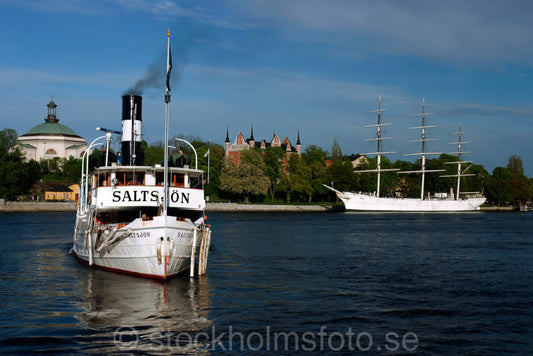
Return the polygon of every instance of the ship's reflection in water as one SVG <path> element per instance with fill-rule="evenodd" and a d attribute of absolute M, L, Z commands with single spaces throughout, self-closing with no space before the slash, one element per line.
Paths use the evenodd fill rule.
<path fill-rule="evenodd" d="M 80 281 L 82 290 L 86 291 L 85 297 L 80 301 L 79 310 L 83 311 L 76 314 L 76 318 L 85 326 L 83 334 L 78 336 L 80 350 L 107 354 L 125 351 L 155 354 L 182 353 L 191 354 L 204 354 L 209 348 L 209 334 L 211 323 L 207 316 L 210 305 L 210 289 L 208 277 L 202 277 L 191 280 L 187 277 L 178 277 L 166 282 L 155 281 L 97 270 L 89 270 L 86 281 Z"/>

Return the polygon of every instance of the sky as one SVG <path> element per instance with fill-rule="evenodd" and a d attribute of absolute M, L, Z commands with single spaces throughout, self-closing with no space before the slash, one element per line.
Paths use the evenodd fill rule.
<path fill-rule="evenodd" d="M 216 1 L 162 0 L 0 0 L 0 129 L 11 128 L 21 135 L 42 122 L 48 112 L 46 106 L 53 95 L 60 121 L 89 142 L 100 135 L 97 126 L 121 130 L 121 97 L 143 79 L 143 136 L 150 144 L 164 139 L 164 105 L 167 35 L 170 30 L 173 65 L 171 82 L 170 135 L 192 136 L 224 145 L 227 129 L 232 142 L 240 131 L 248 138 L 252 126 L 256 140 L 271 140 L 274 133 L 295 143 L 299 131 L 303 148 L 313 144 L 330 152 L 335 139 L 345 154 L 375 152 L 375 142 L 364 141 L 375 136 L 375 128 L 364 128 L 376 123 L 377 97 L 382 96 L 383 120 L 392 124 L 383 128 L 388 138 L 384 150 L 398 152 L 387 156 L 393 161 L 415 159 L 403 154 L 419 152 L 418 131 L 408 128 L 419 126 L 423 100 L 428 124 L 438 126 L 429 130 L 431 152 L 454 152 L 455 133 L 461 123 L 467 159 L 482 165 L 491 173 L 495 167 L 505 167 L 511 154 L 521 156 L 527 177 L 533 177 L 533 20 L 533 2 L 526 0 L 446 0 L 361 1 L 355 0 L 222 0 Z"/>

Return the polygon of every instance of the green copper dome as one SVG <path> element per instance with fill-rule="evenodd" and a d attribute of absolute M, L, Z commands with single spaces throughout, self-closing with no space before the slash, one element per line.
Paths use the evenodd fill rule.
<path fill-rule="evenodd" d="M 79 137 L 75 132 L 66 126 L 58 123 L 59 120 L 56 115 L 56 111 L 57 105 L 53 102 L 53 96 L 50 102 L 47 106 L 48 108 L 48 115 L 45 119 L 45 123 L 35 126 L 22 136 L 39 135 L 55 135 L 70 136 Z"/>
<path fill-rule="evenodd" d="M 47 122 L 36 126 L 29 130 L 24 136 L 31 135 L 59 135 L 74 136 L 78 137 L 78 135 L 71 129 L 64 125 L 57 123 L 51 123 Z"/>

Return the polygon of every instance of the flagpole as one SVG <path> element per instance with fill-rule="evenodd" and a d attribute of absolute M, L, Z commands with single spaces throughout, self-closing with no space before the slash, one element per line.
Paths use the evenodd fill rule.
<path fill-rule="evenodd" d="M 207 155 L 208 161 L 208 165 L 207 180 L 207 184 L 209 184 L 210 180 L 210 138 L 208 141 L 208 149 L 205 155 L 203 156 L 206 157 Z"/>
<path fill-rule="evenodd" d="M 171 100 L 169 83 L 170 77 L 170 72 L 172 67 L 170 49 L 170 32 L 168 29 L 167 38 L 167 66 L 166 79 L 165 110 L 165 128 L 164 151 L 164 200 L 163 204 L 164 210 L 164 216 L 167 217 L 168 203 L 168 196 L 169 198 L 168 189 L 168 141 L 169 119 L 169 104 Z"/>

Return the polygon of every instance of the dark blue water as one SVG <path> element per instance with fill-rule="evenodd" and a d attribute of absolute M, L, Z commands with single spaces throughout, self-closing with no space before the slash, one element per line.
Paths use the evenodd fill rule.
<path fill-rule="evenodd" d="M 316 354 L 457 354 L 488 355 L 533 354 L 533 213 L 417 214 L 317 214 L 210 213 L 210 221 L 214 229 L 207 276 L 191 280 L 185 275 L 164 283 L 92 269 L 78 263 L 69 253 L 73 233 L 74 213 L 32 213 L 0 214 L 0 354 L 225 354 L 242 353 L 290 354 L 301 352 Z"/>

